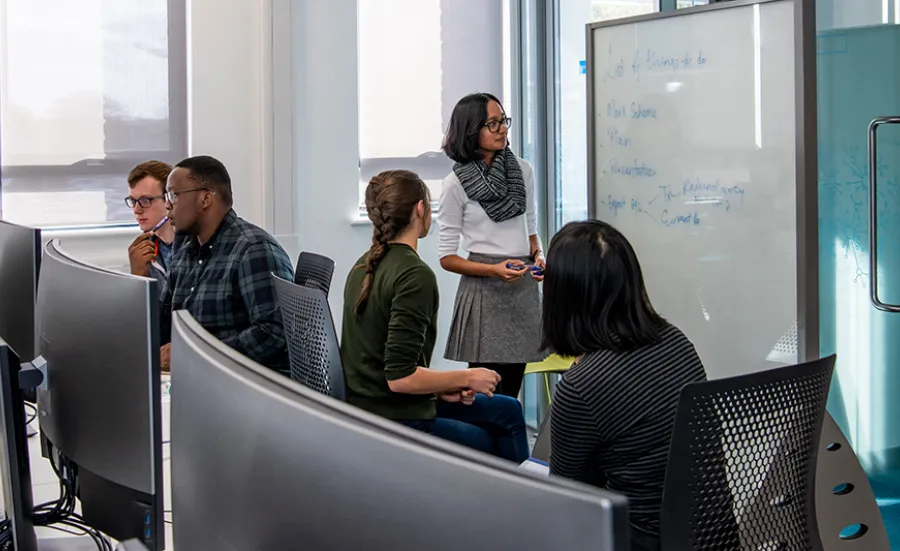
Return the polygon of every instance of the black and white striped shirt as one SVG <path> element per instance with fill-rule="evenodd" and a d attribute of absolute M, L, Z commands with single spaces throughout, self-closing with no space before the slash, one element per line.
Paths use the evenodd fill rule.
<path fill-rule="evenodd" d="M 658 536 L 662 494 L 670 442 L 680 390 L 687 384 L 706 380 L 705 370 L 693 345 L 680 330 L 669 324 L 663 331 L 661 342 L 625 352 L 600 351 L 587 354 L 565 374 L 552 399 L 550 474 L 571 478 L 622 494 L 628 497 L 630 524 L 643 532 Z"/>

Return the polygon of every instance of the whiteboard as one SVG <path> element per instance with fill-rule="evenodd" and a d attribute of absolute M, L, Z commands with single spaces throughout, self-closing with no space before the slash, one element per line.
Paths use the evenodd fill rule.
<path fill-rule="evenodd" d="M 637 252 L 653 306 L 693 341 L 711 378 L 748 373 L 796 361 L 797 282 L 795 38 L 794 2 L 780 0 L 748 5 L 694 11 L 678 16 L 642 18 L 620 24 L 593 25 L 588 27 L 589 131 L 592 217 L 614 224 L 629 240 Z"/>

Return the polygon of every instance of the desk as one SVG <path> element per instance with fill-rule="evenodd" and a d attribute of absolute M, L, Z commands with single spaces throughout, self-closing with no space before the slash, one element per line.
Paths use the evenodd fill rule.
<path fill-rule="evenodd" d="M 28 445 L 31 469 L 33 497 L 35 505 L 57 499 L 59 495 L 59 485 L 57 477 L 48 460 L 41 455 L 40 437 L 36 435 L 28 438 Z M 170 397 L 164 384 L 162 408 L 163 462 L 164 511 L 172 511 L 171 489 L 170 446 Z M 72 547 L 70 541 L 74 535 L 48 527 L 37 527 L 36 532 L 40 542 L 40 551 L 98 551 L 92 540 L 88 539 L 84 546 Z M 172 527 L 170 523 L 165 523 L 166 550 L 170 551 L 174 550 Z M 164 515 L 167 520 L 172 520 L 171 512 Z M 31 425 L 37 430 L 38 424 L 35 419 Z M 65 547 L 53 543 L 62 544 L 65 540 Z"/>

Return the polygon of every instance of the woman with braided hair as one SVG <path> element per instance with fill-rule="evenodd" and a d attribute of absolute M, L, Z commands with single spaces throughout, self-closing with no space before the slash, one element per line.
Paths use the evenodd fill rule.
<path fill-rule="evenodd" d="M 461 275 L 454 307 L 454 313 L 444 358 L 494 370 L 503 378 L 497 393 L 518 397 L 527 363 L 542 361 L 546 355 L 541 352 L 541 300 L 537 283 L 543 279 L 544 258 L 537 230 L 537 209 L 534 173 L 530 164 L 513 153 L 509 147 L 507 130 L 511 123 L 498 99 L 488 93 L 475 93 L 460 99 L 453 111 L 442 149 L 455 162 L 452 172 L 443 180 L 438 219 L 440 230 L 439 253 L 441 266 L 446 270 Z M 458 254 L 460 239 L 468 255 L 464 258 Z"/>
<path fill-rule="evenodd" d="M 398 170 L 384 172 L 374 177 L 367 186 L 365 197 L 368 215 L 374 226 L 372 245 L 350 271 L 345 285 L 341 353 L 349 403 L 373 413 L 439 437 L 520 463 L 529 456 L 524 417 L 516 399 L 493 394 L 501 378 L 496 372 L 484 368 L 436 372 L 428 368 L 436 339 L 439 298 L 435 273 L 417 255 L 417 241 L 427 235 L 431 225 L 430 197 L 425 183 L 413 172 Z"/>

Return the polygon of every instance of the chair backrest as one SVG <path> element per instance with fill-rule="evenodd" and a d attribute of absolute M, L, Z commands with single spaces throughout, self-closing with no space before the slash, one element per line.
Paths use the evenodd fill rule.
<path fill-rule="evenodd" d="M 824 551 L 890 551 L 891 547 L 880 509 L 868 477 L 848 441 L 830 414 L 826 413 L 821 431 L 816 486 L 816 515 Z"/>
<path fill-rule="evenodd" d="M 294 278 L 294 283 L 306 287 L 322 290 L 327 297 L 329 293 L 330 287 L 332 280 L 335 264 L 333 260 L 325 256 L 309 252 L 301 252 L 298 257 Z"/>
<path fill-rule="evenodd" d="M 552 406 L 539 428 L 537 436 L 530 456 L 545 462 L 550 462 L 551 448 L 551 439 L 550 441 Z"/>
<path fill-rule="evenodd" d="M 661 521 L 663 551 L 737 549 L 783 549 L 822 550 L 815 510 L 815 490 L 818 445 L 835 359 L 830 356 L 812 362 L 735 377 L 688 385 L 681 392 L 667 466 Z"/>
<path fill-rule="evenodd" d="M 343 401 L 345 397 L 345 386 L 339 346 L 328 300 L 324 291 L 298 285 L 272 274 L 284 328 L 289 354 L 291 379 L 322 393 Z"/>

